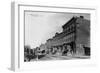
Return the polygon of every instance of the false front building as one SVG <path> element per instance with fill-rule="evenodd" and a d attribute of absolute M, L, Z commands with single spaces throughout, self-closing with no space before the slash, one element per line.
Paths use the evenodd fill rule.
<path fill-rule="evenodd" d="M 60 33 L 56 33 L 54 37 L 50 39 L 47 40 L 46 45 L 48 49 L 53 48 L 53 47 L 60 48 L 62 51 L 64 47 L 66 50 L 68 45 L 69 47 L 70 45 L 72 52 L 73 50 L 73 54 L 86 55 L 90 55 L 90 20 L 84 19 L 84 17 L 82 16 L 78 17 L 73 17 L 66 23 L 62 26 L 63 31 Z"/>

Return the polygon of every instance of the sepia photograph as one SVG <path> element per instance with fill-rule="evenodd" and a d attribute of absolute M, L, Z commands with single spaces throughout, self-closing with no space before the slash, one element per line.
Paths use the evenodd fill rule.
<path fill-rule="evenodd" d="M 90 59 L 91 55 L 90 37 L 90 27 L 91 15 L 88 13 L 78 13 L 64 12 L 40 11 L 35 11 L 25 10 L 24 13 L 24 62 L 44 61 L 57 60 L 67 60 L 84 59 Z"/>

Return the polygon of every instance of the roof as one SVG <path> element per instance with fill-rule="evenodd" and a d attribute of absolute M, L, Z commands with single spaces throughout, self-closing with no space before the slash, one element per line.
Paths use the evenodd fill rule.
<path fill-rule="evenodd" d="M 66 28 L 67 25 L 70 24 L 78 18 L 76 17 L 72 17 L 71 19 L 62 26 L 62 28 Z"/>

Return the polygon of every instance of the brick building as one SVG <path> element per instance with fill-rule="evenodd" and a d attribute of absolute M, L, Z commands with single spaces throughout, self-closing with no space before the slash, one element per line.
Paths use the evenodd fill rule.
<path fill-rule="evenodd" d="M 50 39 L 48 39 L 46 43 L 47 49 L 50 49 L 55 50 L 56 47 L 59 51 L 60 48 L 60 51 L 65 50 L 69 47 L 67 46 L 70 46 L 72 51 L 73 51 L 73 54 L 82 55 L 90 55 L 90 20 L 84 19 L 84 17 L 82 16 L 78 17 L 73 17 L 66 23 L 62 26 L 63 31 L 60 33 L 56 33 L 54 37 Z M 84 48 L 85 47 L 87 48 Z"/>

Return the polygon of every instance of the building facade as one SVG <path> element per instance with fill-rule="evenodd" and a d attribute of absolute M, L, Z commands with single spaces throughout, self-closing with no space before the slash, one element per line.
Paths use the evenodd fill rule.
<path fill-rule="evenodd" d="M 50 39 L 48 39 L 45 45 L 46 45 L 47 49 L 50 49 L 52 51 L 56 51 L 54 50 L 61 52 L 61 53 L 69 50 L 68 49 L 70 46 L 70 49 L 72 53 L 72 54 L 83 55 L 88 55 L 86 54 L 90 55 L 90 20 L 83 19 L 85 18 L 82 16 L 79 17 L 73 17 L 66 23 L 62 26 L 63 31 L 60 33 L 56 33 L 54 37 Z M 89 48 L 88 49 L 88 50 L 84 48 L 85 47 Z"/>

